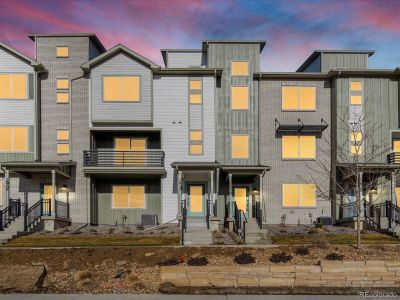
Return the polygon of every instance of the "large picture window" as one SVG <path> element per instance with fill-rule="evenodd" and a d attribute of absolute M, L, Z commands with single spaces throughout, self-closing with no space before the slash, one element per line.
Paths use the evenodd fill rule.
<path fill-rule="evenodd" d="M 126 209 L 131 208 L 138 209 L 142 209 L 146 208 L 145 197 L 145 185 L 112 185 L 112 209 Z"/>
<path fill-rule="evenodd" d="M 249 74 L 249 66 L 248 61 L 232 61 L 231 64 L 231 76 L 248 76 Z"/>
<path fill-rule="evenodd" d="M 316 155 L 316 136 L 295 136 L 284 135 L 282 138 L 282 159 L 315 159 Z"/>
<path fill-rule="evenodd" d="M 316 189 L 315 184 L 282 184 L 282 203 L 284 207 L 316 207 Z"/>
<path fill-rule="evenodd" d="M 9 99 L 26 100 L 28 95 L 27 90 L 27 74 L 0 74 L 0 99 Z"/>
<path fill-rule="evenodd" d="M 248 135 L 240 134 L 235 134 L 231 136 L 231 155 L 232 159 L 248 159 L 249 157 L 249 137 Z"/>
<path fill-rule="evenodd" d="M 299 111 L 303 110 L 308 111 L 316 109 L 316 87 L 304 86 L 282 86 L 282 110 L 289 110 Z"/>
<path fill-rule="evenodd" d="M 103 76 L 103 97 L 104 101 L 113 101 L 132 102 L 136 102 L 140 101 L 140 76 Z"/>
<path fill-rule="evenodd" d="M 28 152 L 28 127 L 0 127 L 0 152 Z"/>
<path fill-rule="evenodd" d="M 232 86 L 231 89 L 231 109 L 234 110 L 248 110 L 249 108 L 249 90 L 248 86 Z"/>

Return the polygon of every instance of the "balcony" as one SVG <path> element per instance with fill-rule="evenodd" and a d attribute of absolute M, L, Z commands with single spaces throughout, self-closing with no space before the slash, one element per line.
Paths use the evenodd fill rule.
<path fill-rule="evenodd" d="M 165 155 L 162 150 L 154 149 L 155 150 L 137 151 L 125 151 L 103 150 L 86 150 L 83 154 L 83 162 L 84 172 L 88 174 L 106 174 L 104 173 L 113 174 L 111 173 L 120 174 L 165 174 L 164 162 L 165 160 Z"/>
<path fill-rule="evenodd" d="M 387 155 L 387 163 L 390 164 L 400 164 L 400 152 L 393 152 Z"/>

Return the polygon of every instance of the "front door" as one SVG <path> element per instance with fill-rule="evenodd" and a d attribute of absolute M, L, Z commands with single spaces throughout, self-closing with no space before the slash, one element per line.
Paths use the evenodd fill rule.
<path fill-rule="evenodd" d="M 204 193 L 204 186 L 202 185 L 189 185 L 188 194 L 188 216 L 205 216 L 205 212 Z"/>
<path fill-rule="evenodd" d="M 43 215 L 47 216 L 50 215 L 51 211 L 51 205 L 53 194 L 53 190 L 52 185 L 42 184 L 41 187 L 41 193 L 42 207 Z"/>
<path fill-rule="evenodd" d="M 234 196 L 236 204 L 239 210 L 242 210 L 246 216 L 247 218 L 249 215 L 249 205 L 248 192 L 246 187 L 235 187 L 234 190 Z"/>

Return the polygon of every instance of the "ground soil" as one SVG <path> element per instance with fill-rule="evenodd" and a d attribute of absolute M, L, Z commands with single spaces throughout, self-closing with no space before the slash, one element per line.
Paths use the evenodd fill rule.
<path fill-rule="evenodd" d="M 16 249 L 4 248 L 0 249 L 0 269 L 6 266 L 18 266 L 22 267 L 34 265 L 46 265 L 47 273 L 42 292 L 50 293 L 158 293 L 161 283 L 158 262 L 166 258 L 175 257 L 183 261 L 190 257 L 197 256 L 204 256 L 208 258 L 209 264 L 218 265 L 234 264 L 233 260 L 236 255 L 243 252 L 250 252 L 256 259 L 256 264 L 273 264 L 268 260 L 272 254 L 283 251 L 292 255 L 293 259 L 289 264 L 316 265 L 319 261 L 324 260 L 326 255 L 332 252 L 337 252 L 344 255 L 344 260 L 400 260 L 400 248 L 395 245 L 379 246 L 375 245 L 365 246 L 360 251 L 349 245 L 328 246 L 317 245 L 310 247 L 310 255 L 302 256 L 295 254 L 296 247 L 283 246 L 276 248 L 220 247 L 143 247 L 85 248 L 63 249 Z"/>

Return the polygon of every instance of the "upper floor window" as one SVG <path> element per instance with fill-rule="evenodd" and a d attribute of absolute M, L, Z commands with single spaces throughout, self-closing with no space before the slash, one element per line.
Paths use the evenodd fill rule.
<path fill-rule="evenodd" d="M 58 103 L 69 103 L 69 80 L 67 79 L 57 79 L 56 84 L 57 102 Z"/>
<path fill-rule="evenodd" d="M 69 154 L 70 150 L 69 148 L 70 144 L 69 145 L 70 137 L 69 130 L 65 129 L 60 129 L 58 130 L 57 131 L 57 154 L 59 154 L 64 155 Z"/>
<path fill-rule="evenodd" d="M 27 99 L 27 74 L 0 74 L 0 99 Z"/>
<path fill-rule="evenodd" d="M 249 157 L 249 136 L 246 134 L 232 134 L 231 137 L 231 155 L 232 159 L 248 159 Z"/>
<path fill-rule="evenodd" d="M 282 110 L 300 111 L 303 110 L 307 111 L 311 111 L 316 109 L 316 87 L 304 86 L 282 86 Z"/>
<path fill-rule="evenodd" d="M 103 76 L 103 97 L 104 101 L 111 101 L 134 102 L 140 102 L 140 76 Z"/>
<path fill-rule="evenodd" d="M 249 65 L 248 61 L 231 61 L 231 76 L 248 76 L 249 74 Z"/>
<path fill-rule="evenodd" d="M 60 58 L 64 58 L 69 57 L 69 47 L 67 46 L 57 46 L 56 49 L 56 56 Z"/>
<path fill-rule="evenodd" d="M 190 155 L 202 155 L 203 153 L 203 135 L 202 130 L 190 130 Z"/>
<path fill-rule="evenodd" d="M 189 79 L 189 94 L 190 104 L 201 104 L 202 102 L 202 81 L 199 79 Z"/>
<path fill-rule="evenodd" d="M 0 152 L 28 152 L 28 127 L 0 127 Z"/>
<path fill-rule="evenodd" d="M 315 159 L 316 155 L 316 136 L 295 136 L 284 135 L 282 138 L 282 159 Z"/>
<path fill-rule="evenodd" d="M 315 184 L 282 184 L 282 205 L 285 207 L 316 207 L 316 188 Z"/>
<path fill-rule="evenodd" d="M 352 80 L 354 81 L 350 81 L 350 104 L 353 105 L 362 105 L 363 100 L 362 93 L 363 89 L 362 86 L 362 82 L 358 80 Z"/>
<path fill-rule="evenodd" d="M 248 110 L 249 108 L 249 87 L 247 86 L 232 86 L 231 89 L 231 109 L 234 110 Z"/>

